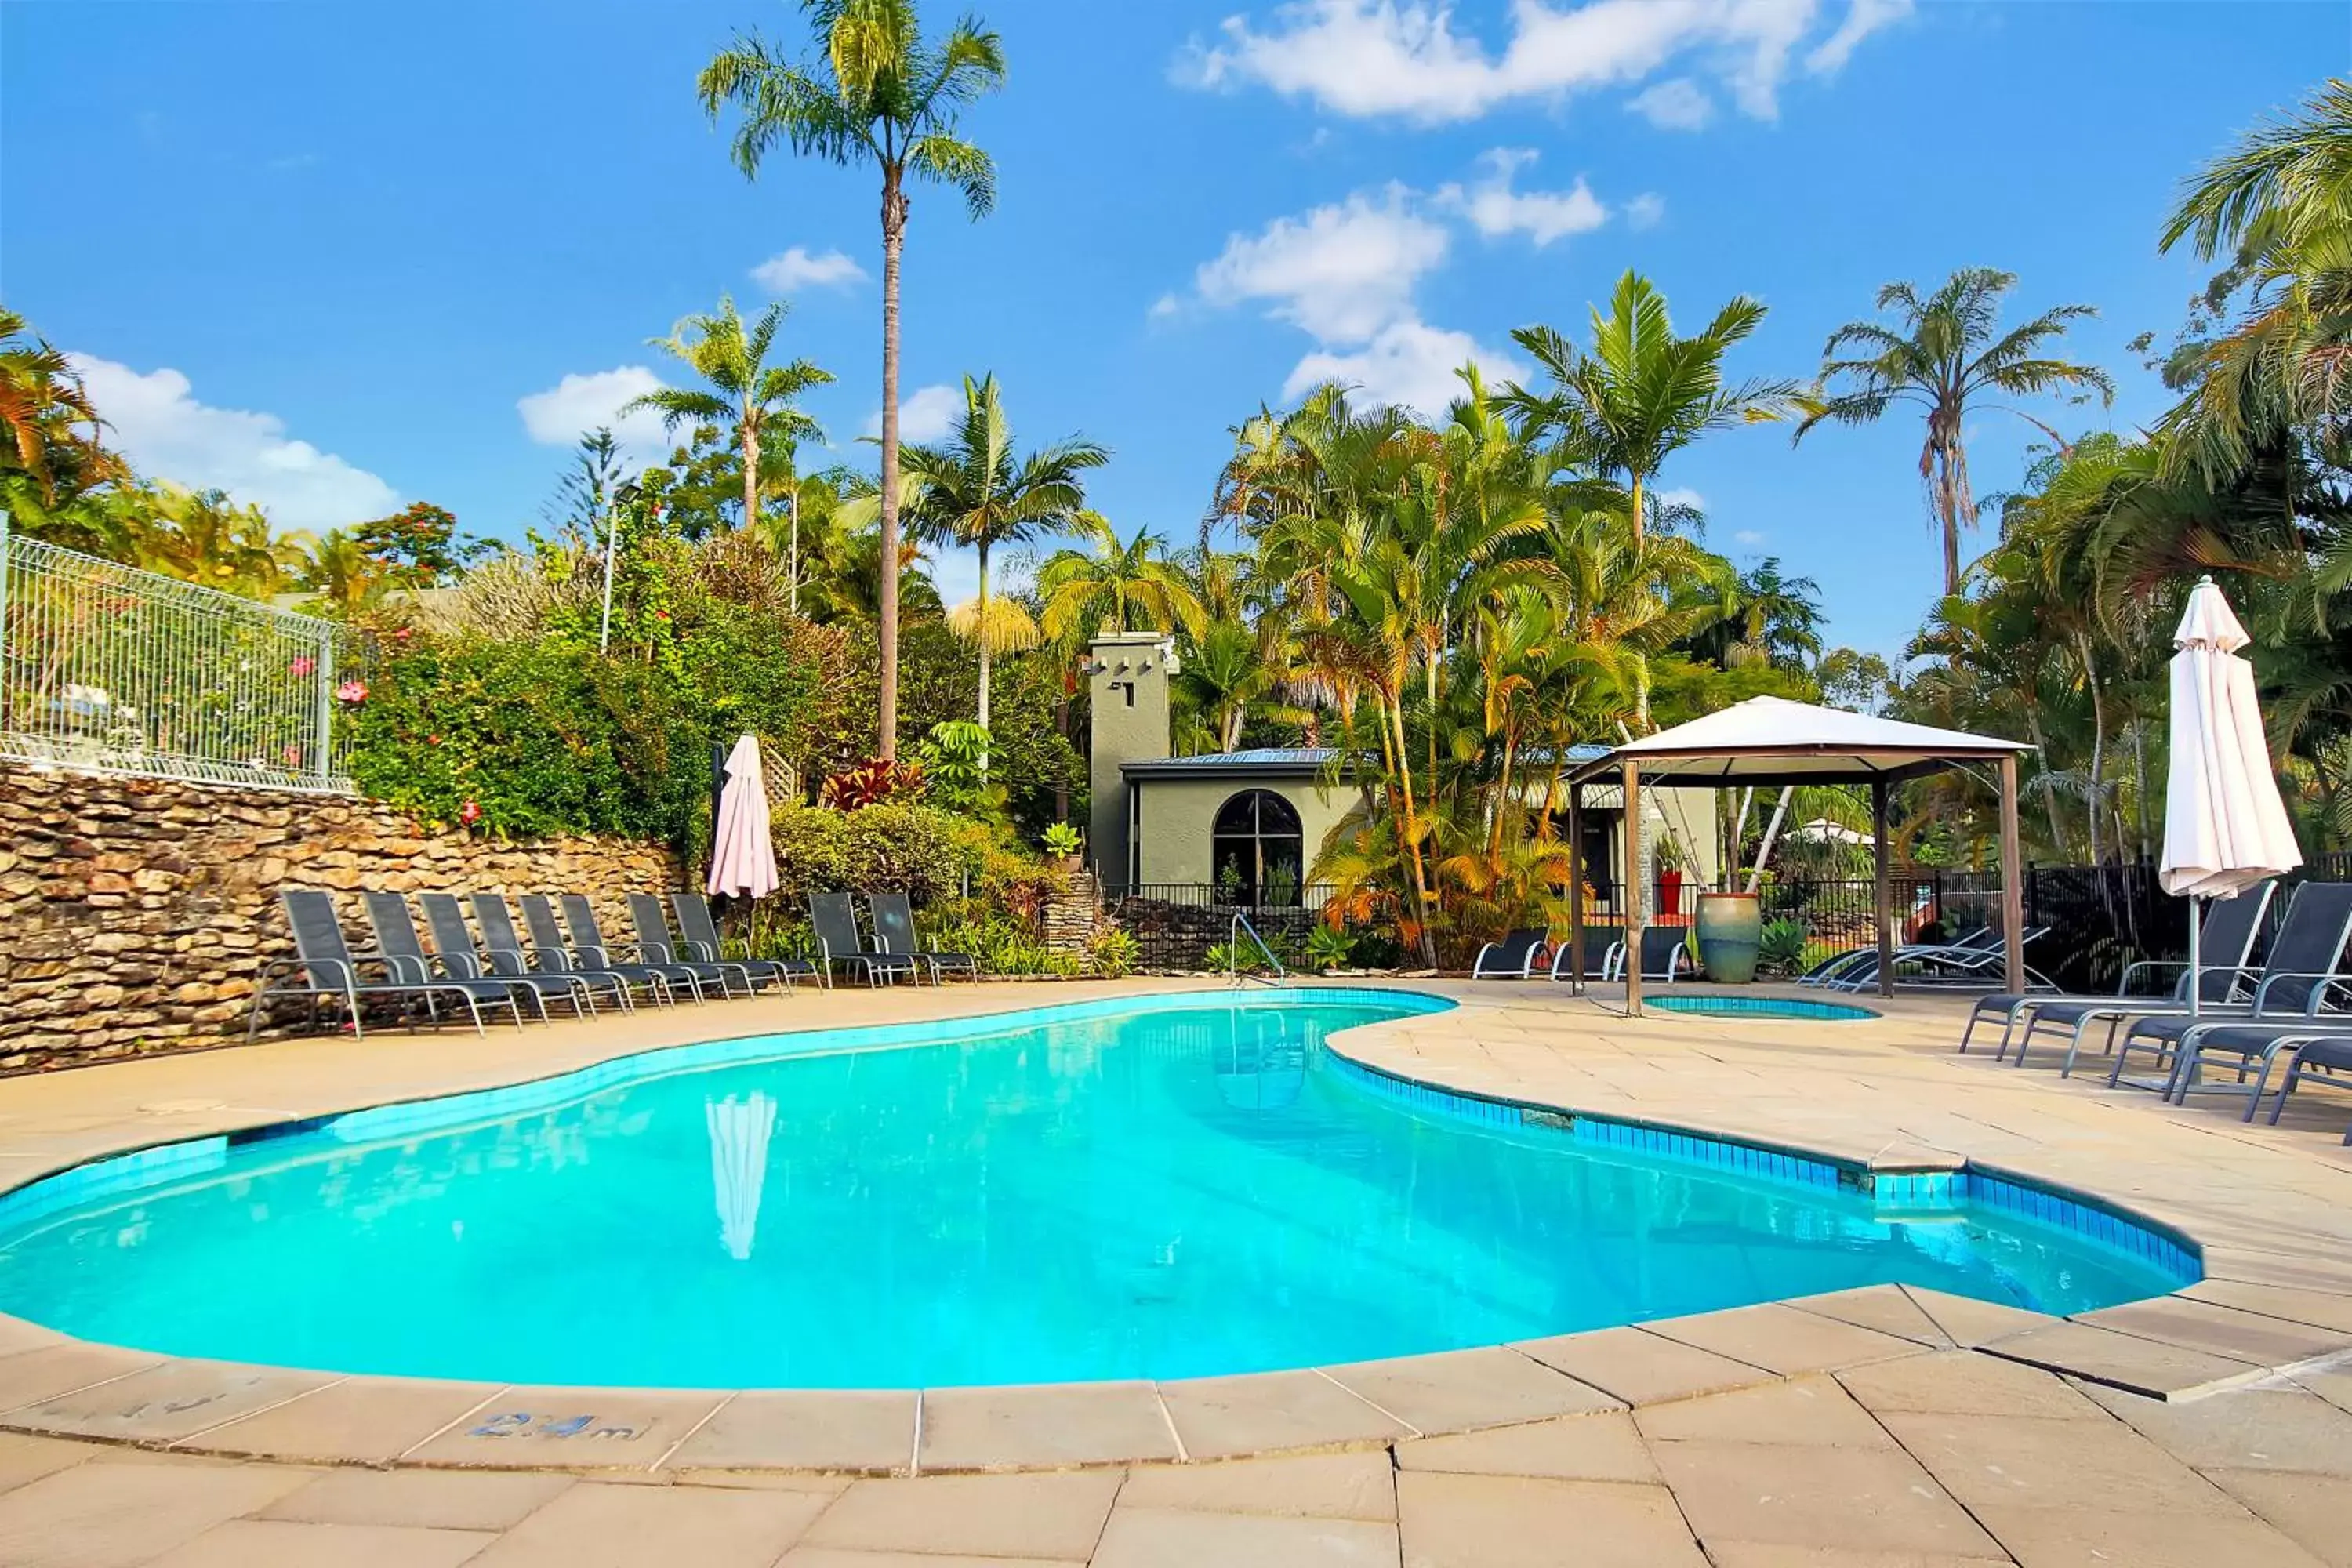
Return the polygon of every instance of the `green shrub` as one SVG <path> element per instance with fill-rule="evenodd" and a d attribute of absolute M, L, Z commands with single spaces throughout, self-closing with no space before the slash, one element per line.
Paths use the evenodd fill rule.
<path fill-rule="evenodd" d="M 1758 963 L 1759 973 L 1773 975 L 1787 975 L 1800 972 L 1805 965 L 1809 940 L 1807 929 L 1802 921 L 1792 919 L 1779 919 L 1764 922 L 1759 932 Z"/>
<path fill-rule="evenodd" d="M 1305 954 L 1311 966 L 1320 971 L 1347 967 L 1353 954 L 1356 944 L 1355 939 L 1346 929 L 1318 922 L 1308 931 L 1305 943 Z"/>
<path fill-rule="evenodd" d="M 772 834 L 780 880 L 776 898 L 792 906 L 803 905 L 810 892 L 842 890 L 906 890 L 918 904 L 961 893 L 965 877 L 982 864 L 967 831 L 971 825 L 941 810 L 919 804 L 887 802 L 850 812 L 821 807 L 783 807 L 772 813 Z"/>
<path fill-rule="evenodd" d="M 1139 941 L 1132 931 L 1110 925 L 1097 931 L 1089 944 L 1086 963 L 1087 972 L 1098 977 L 1109 979 L 1123 978 L 1133 973 L 1140 962 L 1141 952 Z"/>

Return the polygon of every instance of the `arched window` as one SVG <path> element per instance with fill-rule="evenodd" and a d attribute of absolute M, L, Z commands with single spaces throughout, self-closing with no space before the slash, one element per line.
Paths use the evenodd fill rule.
<path fill-rule="evenodd" d="M 1302 826 L 1296 808 L 1281 795 L 1264 790 L 1248 790 L 1233 796 L 1219 808 L 1213 826 L 1213 874 L 1220 898 L 1229 903 L 1288 906 L 1299 903 L 1304 867 Z"/>

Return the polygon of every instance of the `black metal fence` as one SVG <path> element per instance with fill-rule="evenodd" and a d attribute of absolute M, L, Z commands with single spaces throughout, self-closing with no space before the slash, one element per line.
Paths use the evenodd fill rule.
<path fill-rule="evenodd" d="M 2026 961 L 2037 973 L 2071 990 L 2111 991 L 2126 964 L 2143 959 L 2179 959 L 2187 956 L 2189 901 L 2162 892 L 2154 862 L 2132 862 L 2093 867 L 2027 866 L 2021 897 L 2028 931 L 2046 928 L 2029 943 Z M 1210 951 L 1229 939 L 1234 914 L 1243 916 L 1286 962 L 1300 956 L 1332 889 L 1310 883 L 1292 901 L 1238 901 L 1213 884 L 1150 884 L 1105 889 L 1106 908 L 1139 940 L 1142 967 L 1160 971 L 1211 968 Z M 1889 877 L 1898 941 L 1950 938 L 2000 921 L 2001 889 L 1998 872 L 1918 869 Z M 1760 889 L 1764 919 L 1798 921 L 1815 952 L 1868 945 L 1874 940 L 1875 883 L 1872 878 L 1768 877 Z M 1695 918 L 1701 884 L 1685 882 L 1654 889 L 1653 921 L 1679 922 Z M 2287 881 L 2352 879 L 2352 853 L 2316 856 Z M 1393 944 L 1360 935 L 1357 963 L 1393 962 Z M 1595 924 L 1618 923 L 1614 908 L 1596 907 L 1589 915 Z M 2273 926 L 2285 906 L 2274 899 L 2269 917 Z"/>

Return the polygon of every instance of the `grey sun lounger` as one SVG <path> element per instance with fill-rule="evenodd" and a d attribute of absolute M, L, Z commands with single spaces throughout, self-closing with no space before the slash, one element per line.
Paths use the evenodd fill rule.
<path fill-rule="evenodd" d="M 545 993 L 539 988 L 487 976 L 470 963 L 454 965 L 425 952 L 404 897 L 397 893 L 368 890 L 361 895 L 378 949 L 384 954 L 394 978 L 445 983 L 463 988 L 478 1002 L 498 1003 L 530 999 L 541 1021 L 549 1022 Z M 436 948 L 444 944 L 436 931 Z"/>
<path fill-rule="evenodd" d="M 1546 943 L 1548 932 L 1542 928 L 1520 928 L 1510 931 L 1499 941 L 1484 943 L 1474 958 L 1471 979 L 1530 978 L 1537 971 L 1538 956 Z"/>
<path fill-rule="evenodd" d="M 817 975 L 815 966 L 801 959 L 731 959 L 725 957 L 717 920 L 706 895 L 679 890 L 672 894 L 671 902 L 682 940 L 676 949 L 682 957 L 694 961 L 720 963 L 744 971 L 748 977 L 779 980 L 789 993 L 794 979 Z"/>
<path fill-rule="evenodd" d="M 2352 1087 L 2352 1079 L 2336 1077 L 2339 1073 L 2352 1073 L 2352 1034 L 2310 1035 L 2284 1042 L 2263 1059 L 2263 1077 L 2250 1097 L 2244 1119 L 2251 1122 L 2260 1104 L 2273 1061 L 2284 1058 L 2289 1069 L 2275 1099 L 2269 1119 L 2271 1125 L 2278 1124 L 2287 1100 L 2297 1083 L 2307 1079 L 2322 1079 L 2339 1087 Z M 2347 1130 L 2343 1142 L 2352 1146 L 2352 1128 Z"/>
<path fill-rule="evenodd" d="M 2234 1056 L 2242 1065 L 2271 1049 L 2278 1037 L 2266 1030 L 2217 1036 L 2214 1031 L 2232 1026 L 2282 1026 L 2317 1034 L 2331 1026 L 2324 1011 L 2331 994 L 2347 979 L 2339 966 L 2347 941 L 2352 938 L 2352 883 L 2312 883 L 2296 889 L 2248 1002 L 2187 1012 L 2185 1005 L 2137 1009 L 2116 1052 L 2107 1084 L 2147 1089 L 2181 1101 L 2197 1087 L 2198 1070 L 2207 1056 Z M 2168 1070 L 2162 1079 L 2125 1078 L 2133 1058 L 2145 1053 Z"/>
<path fill-rule="evenodd" d="M 485 1033 L 478 998 L 465 988 L 445 981 L 406 981 L 392 978 L 393 967 L 381 953 L 352 952 L 345 940 L 330 895 L 322 891 L 290 889 L 279 895 L 296 944 L 295 958 L 270 960 L 262 966 L 248 1018 L 247 1040 L 254 1038 L 264 1007 L 273 999 L 305 997 L 312 1003 L 314 1017 L 319 1001 L 340 1000 L 348 1010 L 355 1038 L 362 1037 L 362 1004 L 368 998 L 405 999 L 421 1003 L 437 1028 L 441 998 L 461 1003 L 478 1034 Z M 359 977 L 362 965 L 381 970 L 388 978 L 382 982 L 362 982 Z M 510 995 L 506 1000 L 518 1026 L 523 1018 Z"/>
<path fill-rule="evenodd" d="M 1871 978 L 1874 978 L 1877 950 L 1874 945 L 1849 948 L 1819 961 L 1795 980 L 1801 985 L 1836 985 L 1849 970 L 1867 967 Z M 2000 928 L 1986 925 L 1949 942 L 1898 943 L 1893 954 L 1899 961 L 1906 957 L 1931 952 L 1961 955 L 1976 952 L 1998 952 L 2001 942 Z"/>
<path fill-rule="evenodd" d="M 747 966 L 739 963 L 712 962 L 688 956 L 674 942 L 662 900 L 654 895 L 633 893 L 625 897 L 640 954 L 650 964 L 685 967 L 699 980 L 717 986 L 722 997 L 736 995 L 739 984 L 741 995 L 755 996 L 763 982 L 780 983 L 789 987 L 789 981 L 764 973 L 755 977 Z"/>
<path fill-rule="evenodd" d="M 570 945 L 551 900 L 544 894 L 522 894 L 516 899 L 530 934 L 530 943 L 523 949 L 536 967 L 553 973 L 574 975 L 595 984 L 611 984 L 631 1006 L 631 993 L 641 990 L 659 1005 L 674 1005 L 674 989 L 667 976 L 646 965 L 625 963 L 585 963 Z M 497 895 L 478 895 L 478 900 Z"/>
<path fill-rule="evenodd" d="M 868 912 L 878 949 L 887 953 L 909 957 L 929 969 L 934 984 L 942 984 L 944 971 L 960 972 L 976 980 L 981 976 L 976 958 L 967 953 L 923 949 L 919 946 L 910 899 L 904 891 L 867 895 Z"/>
<path fill-rule="evenodd" d="M 592 1012 L 595 995 L 604 994 L 624 1011 L 635 1010 L 629 979 L 611 973 L 583 970 L 571 963 L 568 955 L 560 950 L 551 954 L 538 950 L 536 942 L 527 942 L 516 927 L 505 894 L 483 892 L 471 895 L 468 901 L 494 973 L 528 977 L 539 982 L 555 982 L 570 986 Z"/>
<path fill-rule="evenodd" d="M 830 986 L 835 967 L 845 964 L 863 974 L 868 984 L 883 984 L 902 973 L 914 976 L 918 965 L 911 956 L 867 947 L 857 927 L 854 903 L 848 892 L 810 894 L 811 920 L 823 957 L 825 983 Z"/>
<path fill-rule="evenodd" d="M 1977 982 L 2005 969 L 2006 954 L 2001 932 L 1996 927 L 1984 927 L 1958 942 L 1947 944 L 1910 944 L 1895 949 L 1892 955 L 1897 984 L 1926 984 Z M 1875 950 L 1865 950 L 1859 960 L 1816 982 L 1832 989 L 1859 991 L 1876 984 L 1879 975 Z M 2027 926 L 2021 933 L 2021 947 L 2036 942 L 2050 933 L 2050 926 Z M 2030 984 L 2041 981 L 2029 967 L 2026 972 Z M 1906 975 L 1902 972 L 1907 964 L 1915 973 Z"/>
<path fill-rule="evenodd" d="M 583 1017 L 593 1012 L 593 1004 L 584 986 L 560 976 L 527 973 L 520 959 L 490 950 L 487 961 L 478 950 L 457 896 L 446 893 L 425 893 L 418 898 L 434 941 L 436 958 L 447 973 L 459 979 L 488 981 L 509 985 L 519 994 L 530 994 L 544 1019 L 548 998 L 567 1003 Z"/>
<path fill-rule="evenodd" d="M 1680 926 L 1648 926 L 1641 931 L 1641 979 L 1672 984 L 1678 974 L 1697 973 L 1687 944 L 1687 929 Z M 1627 947 L 1622 938 L 1604 953 L 1601 977 L 1604 981 L 1623 979 Z"/>
<path fill-rule="evenodd" d="M 572 947 L 583 965 L 625 973 L 635 969 L 661 976 L 675 990 L 681 986 L 690 990 L 698 1004 L 707 999 L 702 981 L 692 965 L 665 962 L 634 948 L 615 948 L 604 941 L 590 900 L 580 893 L 560 894 L 559 902 L 572 940 Z"/>
<path fill-rule="evenodd" d="M 2188 977 L 2187 961 L 2143 960 L 2126 967 L 2114 995 L 2065 994 L 2049 992 L 2000 993 L 1976 999 L 1958 1048 L 1965 1055 L 1978 1023 L 1995 1013 L 2002 1016 L 2002 1033 L 1995 1061 L 2005 1060 L 2018 1021 L 2048 1015 L 2050 1021 L 2073 1027 L 2090 1016 L 2111 1015 L 2116 1007 L 2164 1006 L 2168 997 L 2134 991 L 2137 978 L 2175 968 L 2180 973 L 2168 1000 L 2186 1006 Z M 2274 889 L 2275 882 L 2267 880 L 2232 899 L 2213 900 L 2205 911 L 2200 931 L 2200 1003 L 2229 1004 L 2247 984 L 2246 968 Z M 2071 1050 L 2065 1067 L 2070 1074 L 2074 1054 Z"/>

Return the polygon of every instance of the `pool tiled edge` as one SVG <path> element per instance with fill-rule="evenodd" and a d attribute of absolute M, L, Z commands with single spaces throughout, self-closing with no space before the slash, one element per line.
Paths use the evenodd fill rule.
<path fill-rule="evenodd" d="M 1963 1163 L 1942 1168 L 1878 1168 L 1833 1160 L 1819 1153 L 1630 1118 L 1608 1116 L 1446 1088 L 1379 1068 L 1331 1047 L 1323 1059 L 1339 1076 L 1415 1112 L 1480 1126 L 1549 1131 L 1594 1147 L 1706 1167 L 1739 1176 L 1817 1188 L 1843 1188 L 1868 1196 L 1882 1217 L 1946 1213 L 1963 1206 L 1992 1210 L 2043 1224 L 2143 1259 L 2186 1287 L 2203 1278 L 2202 1248 L 2195 1239 L 2158 1221 L 2089 1194 Z"/>

